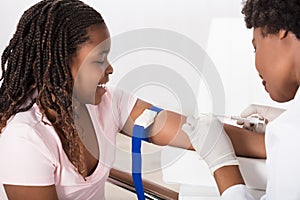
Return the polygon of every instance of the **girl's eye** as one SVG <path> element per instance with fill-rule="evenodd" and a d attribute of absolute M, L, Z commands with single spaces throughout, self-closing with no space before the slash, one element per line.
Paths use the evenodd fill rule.
<path fill-rule="evenodd" d="M 94 66 L 94 69 L 100 70 L 99 69 L 102 71 L 105 71 L 106 65 L 105 66 L 105 61 L 95 61 L 93 62 Z"/>
<path fill-rule="evenodd" d="M 95 61 L 94 63 L 103 65 L 104 63 L 104 61 Z"/>

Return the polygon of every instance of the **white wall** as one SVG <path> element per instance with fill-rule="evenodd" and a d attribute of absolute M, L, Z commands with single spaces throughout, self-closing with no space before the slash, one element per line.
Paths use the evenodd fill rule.
<path fill-rule="evenodd" d="M 95 8 L 102 14 L 111 33 L 112 38 L 121 33 L 141 28 L 157 28 L 171 30 L 184 35 L 191 39 L 203 48 L 212 60 L 221 77 L 225 94 L 225 109 L 227 114 L 237 114 L 250 103 L 269 104 L 279 106 L 272 101 L 264 90 L 254 66 L 254 59 L 253 48 L 251 44 L 252 34 L 252 30 L 246 30 L 243 20 L 243 16 L 240 13 L 242 5 L 240 0 L 224 0 L 220 1 L 200 0 L 150 0 L 86 0 L 85 2 Z M 146 50 L 142 52 L 136 52 L 122 57 L 122 59 L 114 63 L 115 75 L 112 79 L 112 83 L 117 84 L 120 79 L 127 73 L 134 68 L 144 64 L 154 63 L 166 65 L 174 67 L 178 73 L 184 73 L 182 60 L 178 59 L 166 54 L 154 54 Z M 32 0 L 10 0 L 12 1 L 0 1 L 0 24 L 1 28 L 0 47 L 1 53 L 8 42 L 15 29 L 18 20 L 22 14 L 28 7 L 36 2 Z M 180 102 L 176 101 L 176 95 L 164 88 L 154 87 L 149 86 L 137 89 L 137 94 L 146 99 L 155 103 L 171 109 L 178 110 Z M 212 109 L 210 94 L 206 87 L 196 86 L 195 91 L 199 98 L 198 101 L 200 111 L 206 112 Z M 195 82 L 200 85 L 201 80 L 192 80 L 192 78 L 186 81 Z M 149 95 L 149 90 L 158 92 L 158 95 Z M 286 105 L 278 105 L 282 108 Z"/>

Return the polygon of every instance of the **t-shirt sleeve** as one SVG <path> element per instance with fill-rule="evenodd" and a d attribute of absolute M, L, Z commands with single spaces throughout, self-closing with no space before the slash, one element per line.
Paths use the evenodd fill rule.
<path fill-rule="evenodd" d="M 117 113 L 119 118 L 118 121 L 118 126 L 120 131 L 124 126 L 137 100 L 137 97 L 130 93 L 124 90 L 116 88 L 115 89 L 114 87 L 113 92 L 114 99 L 117 99 L 117 101 L 112 102 L 118 103 L 114 106 L 113 107 L 118 110 L 114 111 Z"/>
<path fill-rule="evenodd" d="M 1 184 L 23 185 L 28 186 L 37 186 L 54 185 L 54 174 L 55 168 L 54 159 L 43 141 L 39 136 L 34 130 L 33 128 L 28 125 L 15 125 L 6 128 L 3 132 L 0 137 L 0 158 L 1 162 L 0 167 L 0 180 Z"/>

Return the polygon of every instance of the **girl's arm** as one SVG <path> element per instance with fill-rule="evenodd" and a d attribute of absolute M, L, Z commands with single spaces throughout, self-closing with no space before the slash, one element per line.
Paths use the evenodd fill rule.
<path fill-rule="evenodd" d="M 153 143 L 159 145 L 169 145 L 182 148 L 193 150 L 191 143 L 187 135 L 181 129 L 182 125 L 186 122 L 186 117 L 177 113 L 170 111 L 164 110 L 159 113 L 155 119 L 155 121 L 151 128 L 149 132 L 149 140 Z M 264 135 L 255 133 L 244 129 L 229 125 L 225 124 L 224 128 L 231 140 L 236 153 L 239 156 L 243 156 L 257 158 L 266 158 L 264 139 Z M 138 99 L 123 129 L 124 133 L 132 137 L 132 130 L 134 123 L 135 119 L 146 109 L 150 108 L 152 105 L 144 101 Z"/>
<path fill-rule="evenodd" d="M 9 200 L 58 200 L 58 199 L 55 186 L 54 185 L 48 186 L 26 186 L 8 185 L 4 185 L 4 188 L 6 193 Z"/>

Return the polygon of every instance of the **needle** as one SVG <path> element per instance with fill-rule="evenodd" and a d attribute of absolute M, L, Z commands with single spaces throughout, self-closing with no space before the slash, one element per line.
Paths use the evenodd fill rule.
<path fill-rule="evenodd" d="M 264 124 L 265 122 L 265 120 L 264 119 L 259 117 L 260 116 L 245 118 L 237 116 L 220 115 L 215 115 L 215 116 L 229 119 L 238 121 L 240 122 L 253 124 L 255 125 L 260 124 Z M 202 113 L 199 114 L 208 116 L 208 114 Z"/>

